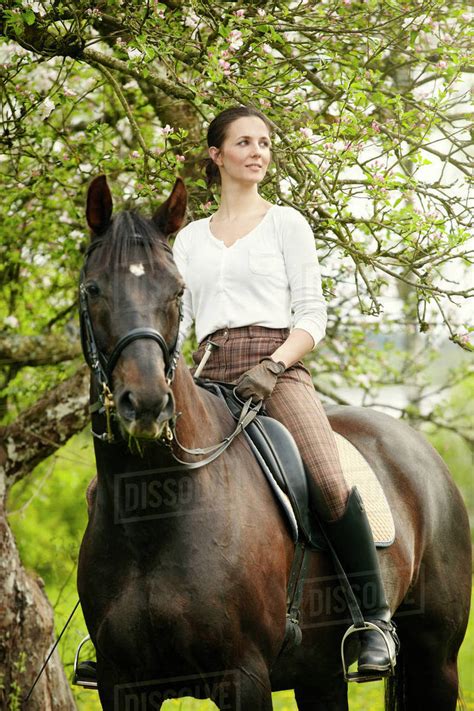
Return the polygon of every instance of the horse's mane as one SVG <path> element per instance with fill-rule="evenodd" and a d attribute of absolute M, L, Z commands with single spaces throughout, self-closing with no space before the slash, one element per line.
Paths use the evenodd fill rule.
<path fill-rule="evenodd" d="M 139 260 L 153 267 L 159 262 L 163 248 L 170 251 L 165 239 L 159 235 L 158 229 L 151 220 L 143 217 L 140 213 L 129 210 L 124 210 L 114 215 L 106 232 L 102 235 L 103 243 L 98 252 L 97 261 L 114 270 L 129 265 L 133 259 L 137 260 L 137 247 L 141 251 Z"/>

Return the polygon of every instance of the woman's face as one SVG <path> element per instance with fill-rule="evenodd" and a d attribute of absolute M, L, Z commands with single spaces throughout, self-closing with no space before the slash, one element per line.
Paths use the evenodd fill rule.
<path fill-rule="evenodd" d="M 252 116 L 237 119 L 228 126 L 225 140 L 220 148 L 209 147 L 209 155 L 220 168 L 221 178 L 224 182 L 226 177 L 239 182 L 258 183 L 264 179 L 271 157 L 271 139 L 266 125 L 260 118 Z"/>

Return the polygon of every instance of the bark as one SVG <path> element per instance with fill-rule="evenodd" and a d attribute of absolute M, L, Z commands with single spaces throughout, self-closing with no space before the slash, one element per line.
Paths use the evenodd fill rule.
<path fill-rule="evenodd" d="M 48 364 L 54 364 L 73 359 L 81 354 L 80 341 L 64 334 L 52 334 L 33 336 L 22 336 L 14 334 L 0 336 L 0 365 L 38 366 Z"/>
<path fill-rule="evenodd" d="M 41 461 L 49 456 L 74 434 L 84 429 L 89 419 L 88 406 L 88 394 L 89 372 L 87 366 L 82 365 L 76 374 L 50 390 L 31 407 L 20 415 L 13 423 L 0 429 L 0 475 L 5 477 L 4 481 L 7 488 L 26 475 Z"/>
<path fill-rule="evenodd" d="M 21 564 L 15 541 L 6 519 L 4 505 L 0 509 L 0 710 L 5 711 L 25 709 L 25 711 L 68 711 L 77 709 L 57 651 L 52 656 L 43 674 L 37 684 L 27 704 L 23 700 L 48 654 L 54 641 L 53 611 L 43 591 L 41 579 L 34 579 L 27 575 Z M 0 477 L 0 487 L 5 484 Z"/>
<path fill-rule="evenodd" d="M 84 364 L 75 375 L 50 390 L 12 424 L 0 429 L 0 711 L 69 711 L 77 708 L 57 652 L 53 655 L 27 703 L 23 701 L 54 642 L 54 622 L 53 611 L 43 590 L 42 581 L 27 574 L 22 567 L 15 541 L 7 522 L 5 511 L 6 492 L 13 483 L 26 475 L 40 462 L 61 446 L 75 433 L 83 429 L 88 420 L 88 393 L 89 371 Z"/>

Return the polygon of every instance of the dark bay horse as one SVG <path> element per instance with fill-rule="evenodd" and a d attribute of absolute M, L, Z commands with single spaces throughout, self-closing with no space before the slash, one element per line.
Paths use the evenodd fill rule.
<path fill-rule="evenodd" d="M 286 523 L 244 437 L 240 436 L 212 463 L 191 470 L 177 464 L 174 454 L 191 462 L 204 458 L 184 453 L 170 436 L 172 422 L 180 445 L 200 449 L 221 442 L 236 426 L 221 399 L 197 386 L 176 347 L 183 281 L 175 266 L 166 238 L 182 226 L 187 198 L 182 181 L 177 181 L 169 198 L 149 221 L 135 212 L 112 213 L 112 199 L 104 176 L 93 180 L 88 192 L 87 217 L 92 235 L 80 285 L 83 346 L 93 374 L 91 387 L 92 419 L 98 475 L 95 497 L 80 553 L 78 588 L 86 622 L 97 652 L 97 675 L 101 706 L 108 711 L 160 710 L 164 699 L 183 696 L 213 699 L 221 711 L 270 711 L 272 690 L 294 688 L 299 711 L 342 711 L 348 707 L 339 649 L 347 621 L 333 564 L 325 552 L 312 552 L 301 612 L 302 644 L 280 655 L 285 629 L 287 581 L 294 550 Z M 466 629 L 470 598 L 471 550 L 466 509 L 444 463 L 423 437 L 404 423 L 368 409 L 337 406 L 327 410 L 334 429 L 358 447 L 380 477 L 396 521 L 396 543 L 379 552 L 386 587 L 402 645 L 395 676 L 388 682 L 387 709 L 453 711 L 458 699 L 457 655 Z"/>

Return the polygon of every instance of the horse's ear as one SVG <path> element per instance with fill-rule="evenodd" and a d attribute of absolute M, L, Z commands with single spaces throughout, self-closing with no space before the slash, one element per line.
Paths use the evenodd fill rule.
<path fill-rule="evenodd" d="M 167 236 L 178 231 L 183 223 L 186 211 L 187 203 L 187 193 L 184 183 L 181 178 L 177 178 L 172 191 L 169 197 L 153 215 L 153 221 L 161 233 Z"/>
<path fill-rule="evenodd" d="M 92 232 L 92 236 L 99 235 L 105 231 L 109 225 L 112 212 L 112 196 L 105 175 L 98 175 L 91 183 L 88 190 L 87 199 L 86 215 L 88 224 Z"/>

